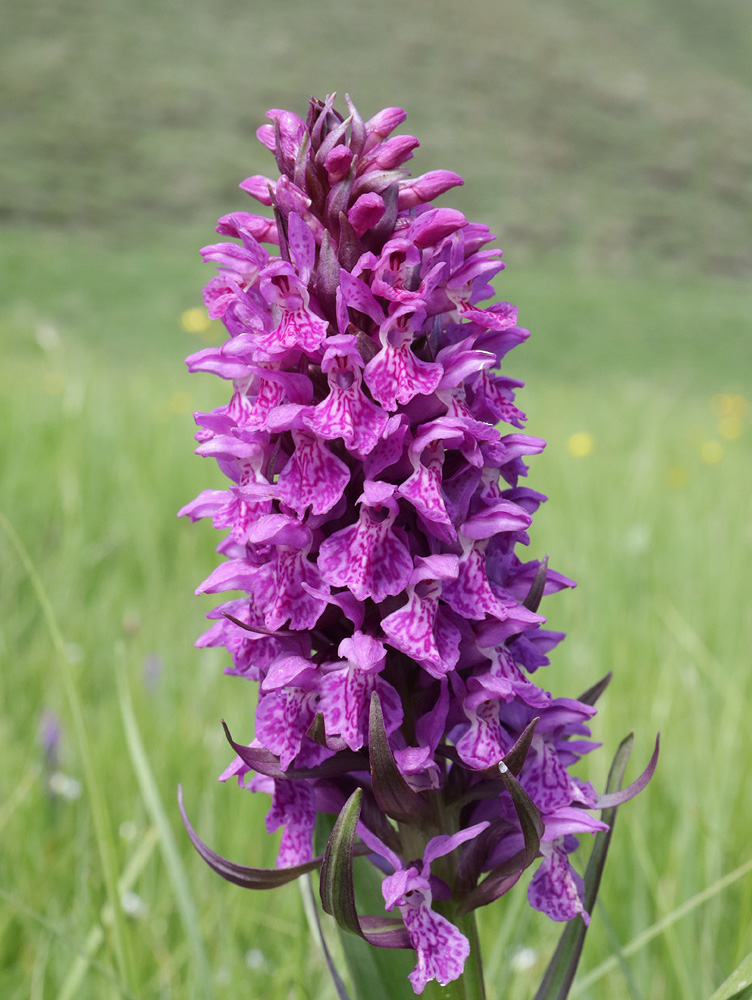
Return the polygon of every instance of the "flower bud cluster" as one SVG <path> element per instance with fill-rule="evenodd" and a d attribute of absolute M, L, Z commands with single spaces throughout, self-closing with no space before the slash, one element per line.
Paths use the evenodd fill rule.
<path fill-rule="evenodd" d="M 348 97 L 345 117 L 330 98 L 311 101 L 306 119 L 274 108 L 257 135 L 277 159 L 278 178 L 250 177 L 240 185 L 273 216 L 239 212 L 221 218 L 217 232 L 234 240 L 205 247 L 201 255 L 220 269 L 204 290 L 209 315 L 227 326 L 228 341 L 188 357 L 190 371 L 211 371 L 232 384 L 231 400 L 212 412 L 196 414 L 198 455 L 214 457 L 230 482 L 226 490 L 207 490 L 180 512 L 230 532 L 217 549 L 225 559 L 196 592 L 237 593 L 208 615 L 216 621 L 197 645 L 227 647 L 234 665 L 227 671 L 260 685 L 254 740 L 247 746 L 231 741 L 237 755 L 223 775 L 273 797 L 266 828 L 283 830 L 277 866 L 295 873 L 314 866 L 313 832 L 318 813 L 337 814 L 359 789 L 357 834 L 382 872 L 385 909 L 401 916 L 399 943 L 417 949 L 419 962 L 410 978 L 417 993 L 433 977 L 443 984 L 460 975 L 470 946 L 450 917 L 491 901 L 510 888 L 533 857 L 544 856 L 529 886 L 529 903 L 558 921 L 584 913 L 581 881 L 568 862 L 578 834 L 604 828 L 585 811 L 597 804 L 594 790 L 568 770 L 591 747 L 587 725 L 596 710 L 584 701 L 553 697 L 532 679 L 562 635 L 544 629 L 538 606 L 542 596 L 574 584 L 539 561 L 518 556 L 543 495 L 524 485 L 526 457 L 541 452 L 545 441 L 522 433 L 525 417 L 514 401 L 521 382 L 499 369 L 507 353 L 528 337 L 508 302 L 480 305 L 494 294 L 489 280 L 504 267 L 488 228 L 432 201 L 463 180 L 446 169 L 411 177 L 405 167 L 419 140 L 393 133 L 406 114 L 390 107 L 364 122 Z M 524 802 L 532 803 L 536 833 L 525 824 Z"/>

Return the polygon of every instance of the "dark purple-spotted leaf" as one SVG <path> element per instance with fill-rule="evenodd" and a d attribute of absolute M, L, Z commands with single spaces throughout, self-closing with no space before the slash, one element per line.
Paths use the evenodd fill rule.
<path fill-rule="evenodd" d="M 582 703 L 594 706 L 610 683 L 613 675 L 611 670 L 606 675 L 583 693 L 577 700 Z"/>
<path fill-rule="evenodd" d="M 660 744 L 660 733 L 658 733 L 653 754 L 646 768 L 640 776 L 626 788 L 598 796 L 595 803 L 597 808 L 606 809 L 620 805 L 639 794 L 647 785 L 654 774 L 658 759 Z"/>
<path fill-rule="evenodd" d="M 546 579 L 548 568 L 548 555 L 546 555 L 539 565 L 529 591 L 526 597 L 522 603 L 524 607 L 533 612 L 537 611 L 544 593 Z"/>
<path fill-rule="evenodd" d="M 583 920 L 576 918 L 567 922 L 534 1000 L 566 1000 L 573 981 L 582 951 L 587 927 Z M 613 807 L 602 812 L 601 819 L 610 828 L 596 833 L 585 875 L 584 909 L 590 914 L 594 907 L 607 854 L 613 832 L 617 809 Z M 610 768 L 606 789 L 607 794 L 617 791 L 621 785 L 633 744 L 633 737 L 631 733 L 619 745 Z"/>
<path fill-rule="evenodd" d="M 322 905 L 325 911 L 334 917 L 340 927 L 359 936 L 364 936 L 357 914 L 355 902 L 353 873 L 354 841 L 359 818 L 362 789 L 357 788 L 348 799 L 340 812 L 328 841 L 320 875 L 320 893 Z"/>
<path fill-rule="evenodd" d="M 369 756 L 373 790 L 377 803 L 384 812 L 396 820 L 415 823 L 431 814 L 431 808 L 425 797 L 411 788 L 399 770 L 388 742 L 378 693 L 374 691 L 371 696 L 369 730 Z"/>
<path fill-rule="evenodd" d="M 267 776 L 293 780 L 297 779 L 321 777 L 331 777 L 352 772 L 368 770 L 368 759 L 366 755 L 347 750 L 343 751 L 311 768 L 291 769 L 283 770 L 278 757 L 264 748 L 248 747 L 234 741 L 224 720 L 221 720 L 227 740 L 241 760 L 254 770 Z"/>
<path fill-rule="evenodd" d="M 252 868 L 232 862 L 218 854 L 201 841 L 188 818 L 183 804 L 182 787 L 178 785 L 178 803 L 182 819 L 193 845 L 199 854 L 211 868 L 226 880 L 242 887 L 259 890 L 272 889 L 285 884 L 321 866 L 324 858 L 318 857 L 306 863 L 288 868 L 272 869 Z"/>

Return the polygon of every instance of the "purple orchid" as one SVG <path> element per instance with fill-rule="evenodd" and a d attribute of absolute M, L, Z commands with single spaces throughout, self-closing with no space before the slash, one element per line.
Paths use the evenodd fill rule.
<path fill-rule="evenodd" d="M 214 457 L 230 482 L 226 490 L 207 490 L 179 512 L 230 531 L 218 548 L 224 560 L 197 592 L 238 593 L 208 615 L 216 620 L 197 645 L 225 645 L 234 664 L 227 672 L 259 682 L 255 738 L 248 746 L 228 738 L 237 755 L 222 776 L 273 796 L 266 827 L 284 829 L 276 871 L 242 869 L 216 856 L 191 833 L 206 859 L 229 879 L 258 888 L 278 884 L 321 864 L 312 846 L 317 815 L 339 814 L 323 869 L 345 865 L 343 910 L 322 880 L 322 900 L 346 928 L 382 946 L 414 948 L 418 963 L 410 979 L 416 994 L 433 978 L 443 985 L 460 977 L 471 945 L 457 925 L 463 915 L 507 892 L 536 857 L 544 857 L 529 886 L 529 903 L 555 920 L 588 919 L 581 880 L 568 861 L 579 835 L 605 829 L 588 811 L 607 803 L 569 770 L 594 744 L 586 739 L 595 710 L 586 700 L 555 699 L 531 679 L 562 635 L 545 630 L 538 606 L 543 596 L 575 584 L 536 559 L 521 562 L 515 548 L 528 543 L 533 514 L 545 497 L 518 483 L 545 442 L 519 432 L 526 417 L 513 402 L 521 382 L 497 370 L 507 352 L 528 337 L 509 303 L 482 304 L 493 292 L 488 280 L 504 268 L 490 231 L 431 201 L 463 180 L 443 169 L 411 179 L 404 165 L 419 143 L 413 136 L 391 136 L 406 115 L 391 107 L 364 121 L 348 97 L 346 118 L 334 109 L 334 97 L 311 101 L 306 119 L 274 108 L 257 135 L 275 156 L 280 179 L 250 177 L 239 186 L 273 213 L 273 218 L 238 211 L 221 219 L 216 230 L 239 241 L 206 247 L 201 254 L 220 268 L 204 290 L 210 316 L 223 318 L 230 338 L 187 359 L 191 371 L 211 371 L 232 383 L 231 400 L 210 413 L 196 415 L 200 455 Z M 358 917 L 348 885 L 356 826 L 361 845 L 381 871 L 387 916 Z M 652 774 L 653 761 L 644 776 L 618 800 L 638 792 Z"/>

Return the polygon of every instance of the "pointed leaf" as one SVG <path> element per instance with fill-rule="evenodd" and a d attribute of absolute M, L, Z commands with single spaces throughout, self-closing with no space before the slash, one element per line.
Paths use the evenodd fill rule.
<path fill-rule="evenodd" d="M 582 919 L 576 918 L 567 923 L 534 1000 L 566 1000 L 577 969 L 583 946 L 587 927 Z M 585 875 L 585 892 L 584 907 L 588 913 L 592 912 L 595 903 L 616 817 L 616 807 L 602 811 L 601 820 L 609 825 L 609 829 L 596 834 Z M 607 794 L 620 788 L 633 743 L 633 737 L 631 733 L 618 747 L 612 763 L 607 782 Z"/>
<path fill-rule="evenodd" d="M 533 612 L 537 611 L 544 593 L 548 566 L 548 555 L 546 555 L 539 565 L 529 591 L 526 597 L 522 603 L 524 607 Z"/>
<path fill-rule="evenodd" d="M 612 680 L 613 674 L 610 670 L 603 678 L 584 692 L 577 700 L 582 703 L 594 706 L 608 686 Z"/>
<path fill-rule="evenodd" d="M 515 778 L 520 772 L 524 764 L 538 723 L 541 719 L 537 716 L 529 724 L 517 740 L 509 752 L 502 758 L 502 762 Z M 501 774 L 501 769 L 493 769 L 497 774 Z"/>
<path fill-rule="evenodd" d="M 358 788 L 351 795 L 341 810 L 328 842 L 321 871 L 320 884 L 320 895 L 324 910 L 334 917 L 340 927 L 359 936 L 364 936 L 358 918 L 355 905 L 353 870 L 354 842 L 360 811 L 362 789 Z"/>
<path fill-rule="evenodd" d="M 409 786 L 399 770 L 391 750 L 386 732 L 378 693 L 374 691 L 371 697 L 369 732 L 369 756 L 373 790 L 377 803 L 384 812 L 398 821 L 415 822 L 431 813 L 430 805 L 424 797 Z"/>
<path fill-rule="evenodd" d="M 596 802 L 596 807 L 603 809 L 620 805 L 634 797 L 646 787 L 654 774 L 658 759 L 660 744 L 660 733 L 658 733 L 653 754 L 646 769 L 637 779 L 624 789 L 598 796 Z"/>
<path fill-rule="evenodd" d="M 340 752 L 311 768 L 290 769 L 282 770 L 278 756 L 263 747 L 249 747 L 234 741 L 224 720 L 221 721 L 228 741 L 240 759 L 255 771 L 270 777 L 294 780 L 298 779 L 335 776 L 361 770 L 368 770 L 368 760 L 366 756 L 349 750 Z"/>
<path fill-rule="evenodd" d="M 178 785 L 178 803 L 182 819 L 194 847 L 209 866 L 226 880 L 245 888 L 256 889 L 273 889 L 321 866 L 323 858 L 319 857 L 303 864 L 287 868 L 271 869 L 251 868 L 232 862 L 218 854 L 201 841 L 188 818 L 183 805 L 182 788 Z"/>
<path fill-rule="evenodd" d="M 314 719 L 306 733 L 307 737 L 315 742 L 320 746 L 327 747 L 326 736 L 325 721 L 323 713 L 319 711 L 315 714 Z"/>
<path fill-rule="evenodd" d="M 521 874 L 538 856 L 540 840 L 544 830 L 544 826 L 537 808 L 505 763 L 501 762 L 498 767 L 502 782 L 510 794 L 523 832 L 525 847 L 512 858 L 491 870 L 483 881 L 467 894 L 460 903 L 457 911 L 460 915 L 493 901 L 513 886 Z"/>
<path fill-rule="evenodd" d="M 359 918 L 356 910 L 353 865 L 354 857 L 360 850 L 353 845 L 360 813 L 362 789 L 358 788 L 354 791 L 341 810 L 328 841 L 321 870 L 320 892 L 323 909 L 335 918 L 340 928 L 363 938 L 375 947 L 390 948 L 411 948 L 406 928 L 400 918 L 381 916 L 366 916 Z"/>

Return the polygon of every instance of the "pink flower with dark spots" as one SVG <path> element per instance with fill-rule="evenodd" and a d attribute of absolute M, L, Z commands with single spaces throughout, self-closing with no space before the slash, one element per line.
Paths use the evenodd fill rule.
<path fill-rule="evenodd" d="M 312 845 L 317 816 L 339 813 L 322 868 L 321 900 L 346 928 L 380 946 L 413 948 L 417 962 L 408 979 L 417 994 L 433 979 L 443 986 L 460 978 L 472 945 L 457 922 L 511 889 L 526 867 L 543 858 L 529 886 L 529 903 L 555 920 L 587 919 L 581 880 L 568 861 L 579 837 L 605 829 L 588 811 L 610 802 L 569 770 L 594 744 L 587 738 L 596 695 L 553 699 L 535 674 L 563 635 L 543 629 L 542 598 L 574 584 L 539 557 L 519 555 L 545 496 L 519 483 L 545 441 L 518 432 L 526 418 L 515 402 L 522 383 L 506 365 L 509 352 L 528 337 L 509 302 L 488 303 L 503 262 L 487 227 L 433 201 L 463 181 L 455 172 L 438 169 L 412 177 L 408 168 L 419 142 L 396 132 L 405 111 L 388 107 L 365 122 L 348 96 L 342 113 L 333 96 L 310 102 L 306 116 L 272 108 L 257 137 L 273 155 L 277 176 L 253 175 L 239 187 L 269 210 L 265 216 L 238 210 L 220 218 L 217 231 L 230 241 L 205 246 L 201 256 L 219 269 L 203 291 L 209 314 L 225 323 L 227 340 L 188 357 L 189 370 L 210 372 L 231 383 L 227 404 L 196 416 L 198 455 L 215 458 L 229 485 L 205 490 L 179 513 L 229 533 L 218 546 L 221 561 L 196 592 L 224 595 L 199 646 L 225 646 L 232 663 L 225 671 L 260 685 L 254 723 L 242 701 L 238 724 L 256 735 L 248 746 L 227 734 L 235 756 L 222 775 L 273 798 L 266 829 L 283 830 L 276 870 L 238 869 L 201 845 L 203 856 L 224 876 L 256 888 L 280 884 L 320 864 Z M 356 835 L 381 874 L 386 913 L 360 918 L 350 896 Z M 617 801 L 641 790 L 655 763 Z"/>

